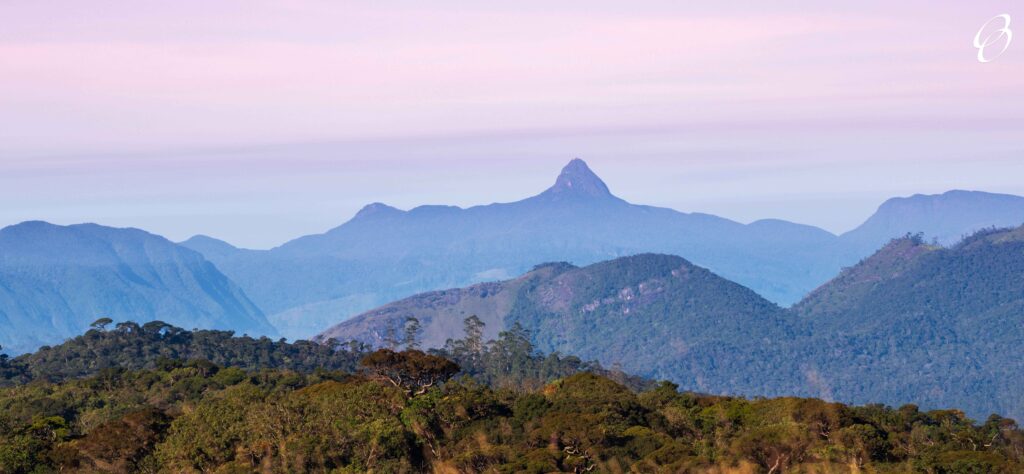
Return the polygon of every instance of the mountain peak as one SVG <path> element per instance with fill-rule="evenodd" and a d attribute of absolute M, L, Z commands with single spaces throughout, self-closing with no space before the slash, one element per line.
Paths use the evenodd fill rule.
<path fill-rule="evenodd" d="M 181 246 L 192 250 L 198 252 L 208 259 L 214 256 L 226 256 L 242 250 L 225 241 L 205 235 L 199 234 L 177 244 Z"/>
<path fill-rule="evenodd" d="M 365 206 L 360 210 L 357 213 L 354 218 L 365 218 L 373 216 L 383 216 L 403 213 L 403 211 L 388 205 L 379 202 L 375 202 Z"/>
<path fill-rule="evenodd" d="M 554 185 L 545 192 L 545 194 L 558 195 L 571 195 L 593 197 L 611 197 L 611 193 L 606 185 L 588 166 L 584 161 L 578 158 L 573 158 L 561 171 Z"/>

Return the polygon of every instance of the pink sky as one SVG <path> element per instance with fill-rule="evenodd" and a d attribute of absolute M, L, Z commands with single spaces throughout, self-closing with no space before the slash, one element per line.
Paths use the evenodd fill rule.
<path fill-rule="evenodd" d="M 1006 1 L 706 2 L 701 6 L 679 6 L 679 2 L 558 2 L 517 2 L 485 7 L 473 2 L 386 2 L 290 1 L 31 1 L 0 2 L 0 203 L 0 226 L 28 218 L 138 225 L 179 239 L 199 230 L 247 245 L 264 246 L 340 223 L 365 202 L 474 204 L 518 198 L 544 187 L 563 162 L 576 155 L 588 160 L 618 193 L 635 201 L 722 214 L 741 220 L 781 216 L 841 231 L 855 225 L 885 196 L 959 188 L 1024 193 L 1019 178 L 1024 120 L 1024 41 L 991 63 L 978 64 L 971 42 L 980 25 L 996 14 L 1009 13 L 1024 25 L 1024 4 Z"/>

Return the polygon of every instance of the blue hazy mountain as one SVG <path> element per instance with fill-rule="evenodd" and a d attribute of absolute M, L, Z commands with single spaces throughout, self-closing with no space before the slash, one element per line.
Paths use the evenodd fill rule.
<path fill-rule="evenodd" d="M 884 245 L 892 238 L 909 234 L 922 233 L 925 240 L 930 242 L 934 240 L 943 245 L 950 245 L 979 230 L 992 227 L 998 228 L 1019 226 L 1024 223 L 1024 197 L 975 191 L 952 190 L 938 195 L 924 195 L 918 194 L 908 197 L 892 198 L 883 203 L 873 215 L 859 227 L 842 235 L 842 239 L 859 253 L 866 255 Z"/>
<path fill-rule="evenodd" d="M 513 277 L 544 261 L 565 261 L 580 265 L 646 252 L 678 255 L 752 289 L 771 300 L 783 304 L 793 303 L 813 288 L 835 275 L 843 264 L 857 259 L 845 253 L 839 238 L 819 228 L 777 220 L 758 221 L 747 225 L 712 215 L 631 204 L 613 195 L 605 183 L 577 158 L 564 167 L 549 190 L 520 201 L 463 208 L 448 206 L 422 206 L 406 211 L 378 203 L 365 206 L 353 219 L 322 234 L 301 237 L 269 251 L 242 250 L 207 237 L 196 237 L 182 244 L 202 253 L 244 289 L 286 337 L 308 337 L 349 316 L 390 301 L 424 291 Z"/>
<path fill-rule="evenodd" d="M 853 403 L 919 404 L 930 409 L 957 406 L 979 420 L 993 413 L 1016 417 L 1024 416 L 1024 363 L 1018 351 L 1024 339 L 1024 226 L 1013 229 L 980 232 L 949 248 L 928 244 L 918 238 L 897 239 L 811 293 L 797 305 L 784 310 L 746 289 L 673 255 L 645 255 L 620 258 L 580 268 L 565 264 L 542 265 L 514 279 L 419 294 L 372 310 L 327 329 L 316 340 L 359 340 L 380 346 L 389 327 L 400 330 L 408 316 L 420 319 L 424 347 L 442 347 L 446 340 L 462 337 L 462 319 L 474 314 L 486 324 L 485 337 L 493 338 L 516 323 L 525 327 L 539 348 L 596 360 L 641 375 L 672 380 L 685 389 L 714 393 L 762 396 L 813 396 Z"/>
<path fill-rule="evenodd" d="M 35 221 L 0 229 L 0 344 L 13 353 L 33 350 L 40 345 L 55 343 L 82 333 L 92 322 L 101 317 L 140 322 L 159 319 L 181 327 L 230 329 L 255 335 L 274 335 L 275 331 L 262 313 L 239 288 L 198 253 L 175 244 L 161 237 L 135 229 L 118 229 L 91 224 L 64 226 Z"/>
<path fill-rule="evenodd" d="M 848 269 L 789 310 L 817 337 L 791 351 L 796 359 L 811 361 L 833 394 L 851 402 L 915 400 L 924 406 L 952 406 L 961 401 L 973 417 L 1001 413 L 1020 418 L 1024 413 L 1024 363 L 1019 351 L 1024 339 L 1024 226 L 1011 229 L 981 231 L 950 247 L 936 246 L 914 237 L 894 240 L 870 257 Z"/>
<path fill-rule="evenodd" d="M 1017 225 L 1024 221 L 1024 198 L 977 192 L 954 191 L 938 196 L 916 196 L 888 200 L 864 225 L 839 237 L 816 227 L 769 219 L 743 224 L 713 215 L 631 204 L 613 195 L 606 184 L 578 158 L 564 167 L 549 190 L 520 201 L 463 208 L 431 205 L 402 210 L 380 203 L 368 204 L 349 221 L 322 234 L 301 237 L 269 251 L 239 249 L 215 239 L 199 235 L 182 244 L 204 254 L 246 291 L 284 335 L 293 338 L 308 337 L 350 316 L 391 301 L 420 292 L 510 278 L 543 261 L 565 261 L 580 265 L 646 252 L 677 255 L 751 289 L 777 304 L 788 306 L 837 274 L 842 269 L 869 255 L 892 238 L 919 231 L 948 243 L 981 227 Z"/>

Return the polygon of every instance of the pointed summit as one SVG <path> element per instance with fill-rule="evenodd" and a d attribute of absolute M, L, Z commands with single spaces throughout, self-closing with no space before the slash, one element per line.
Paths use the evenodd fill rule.
<path fill-rule="evenodd" d="M 543 194 L 551 196 L 571 196 L 597 198 L 606 198 L 612 196 L 607 186 L 588 166 L 584 161 L 578 158 L 573 158 L 561 171 L 554 185 Z"/>

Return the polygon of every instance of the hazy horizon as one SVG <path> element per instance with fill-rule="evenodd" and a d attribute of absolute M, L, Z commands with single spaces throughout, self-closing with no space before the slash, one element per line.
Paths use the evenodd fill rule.
<path fill-rule="evenodd" d="M 569 158 L 583 157 L 617 195 L 631 202 L 718 215 L 743 222 L 776 217 L 841 233 L 863 222 L 885 198 L 963 189 L 1024 195 L 1021 132 L 1024 127 L 1024 46 L 1014 43 L 995 62 L 979 64 L 971 41 L 984 22 L 1001 12 L 1024 18 L 1019 6 L 996 1 L 827 4 L 792 1 L 691 5 L 654 1 L 626 8 L 614 2 L 518 3 L 514 7 L 443 1 L 426 8 L 410 3 L 343 5 L 325 1 L 189 2 L 13 2 L 0 4 L 0 16 L 9 20 L 0 35 L 0 208 L 0 227 L 27 220 L 139 227 L 179 241 L 201 232 L 249 248 L 266 248 L 341 224 L 367 203 L 379 201 L 404 209 L 424 204 L 474 205 L 519 200 L 544 190 Z"/>
<path fill-rule="evenodd" d="M 502 198 L 476 201 L 465 199 L 458 202 L 415 201 L 419 195 L 424 197 L 432 191 L 420 189 L 411 193 L 395 192 L 408 183 L 390 183 L 385 187 L 394 199 L 370 199 L 357 203 L 340 196 L 333 204 L 346 210 L 348 214 L 321 213 L 324 219 L 291 222 L 292 226 L 284 229 L 278 227 L 281 222 L 250 216 L 241 206 L 235 214 L 210 215 L 199 212 L 178 214 L 168 222 L 166 210 L 159 209 L 151 215 L 122 215 L 103 219 L 81 220 L 66 216 L 50 219 L 34 217 L 0 223 L 0 227 L 31 220 L 41 220 L 62 225 L 82 223 L 95 223 L 117 227 L 135 227 L 164 236 L 177 243 L 196 235 L 205 235 L 226 241 L 241 248 L 268 249 L 304 235 L 322 233 L 349 220 L 365 205 L 380 202 L 404 210 L 424 205 L 451 205 L 464 208 L 501 202 L 514 202 L 537 194 L 551 185 L 566 160 L 553 167 L 554 162 L 531 163 L 531 169 L 550 168 L 548 173 L 517 173 L 515 182 L 528 184 L 533 188 L 516 190 L 502 184 L 509 180 L 508 173 L 503 172 L 501 181 L 486 182 L 486 176 L 468 189 L 479 195 L 485 194 L 489 183 L 499 187 Z M 654 196 L 644 191 L 642 182 L 625 193 L 619 192 L 616 182 L 588 161 L 588 165 L 609 185 L 613 194 L 635 204 L 672 208 L 680 212 L 713 214 L 747 224 L 762 219 L 782 219 L 801 224 L 816 226 L 837 235 L 853 229 L 869 217 L 884 200 L 916 194 L 939 194 L 956 189 L 1014 194 L 1015 189 L 1004 190 L 976 189 L 957 187 L 928 189 L 900 194 L 880 195 L 869 193 L 833 193 L 829 195 L 792 197 L 780 196 L 772 200 L 762 199 L 754 209 L 744 213 L 738 208 L 752 203 L 725 198 L 715 202 L 709 199 L 696 199 L 689 195 L 677 196 Z M 813 219 L 813 212 L 834 212 L 840 206 L 850 211 L 844 216 L 847 224 L 841 227 L 800 219 L 801 212 L 792 212 L 795 204 L 807 219 Z M 224 229 L 223 218 L 238 219 L 231 226 L 237 233 L 227 232 L 238 239 L 203 229 Z M 279 216 L 302 216 L 302 209 L 296 209 L 290 214 L 288 208 L 276 207 Z M 632 196 L 667 197 L 670 203 L 656 203 Z M 664 185 L 665 177 L 652 173 L 650 180 Z M 689 209 L 670 202 L 692 203 Z M 643 179 L 642 173 L 632 172 L 632 178 Z M 245 235 L 246 232 L 260 232 L 259 236 Z M 699 175 L 707 175 L 715 172 L 704 170 Z M 453 165 L 458 167 L 465 172 L 465 166 Z M 447 183 L 437 182 L 442 188 Z"/>

